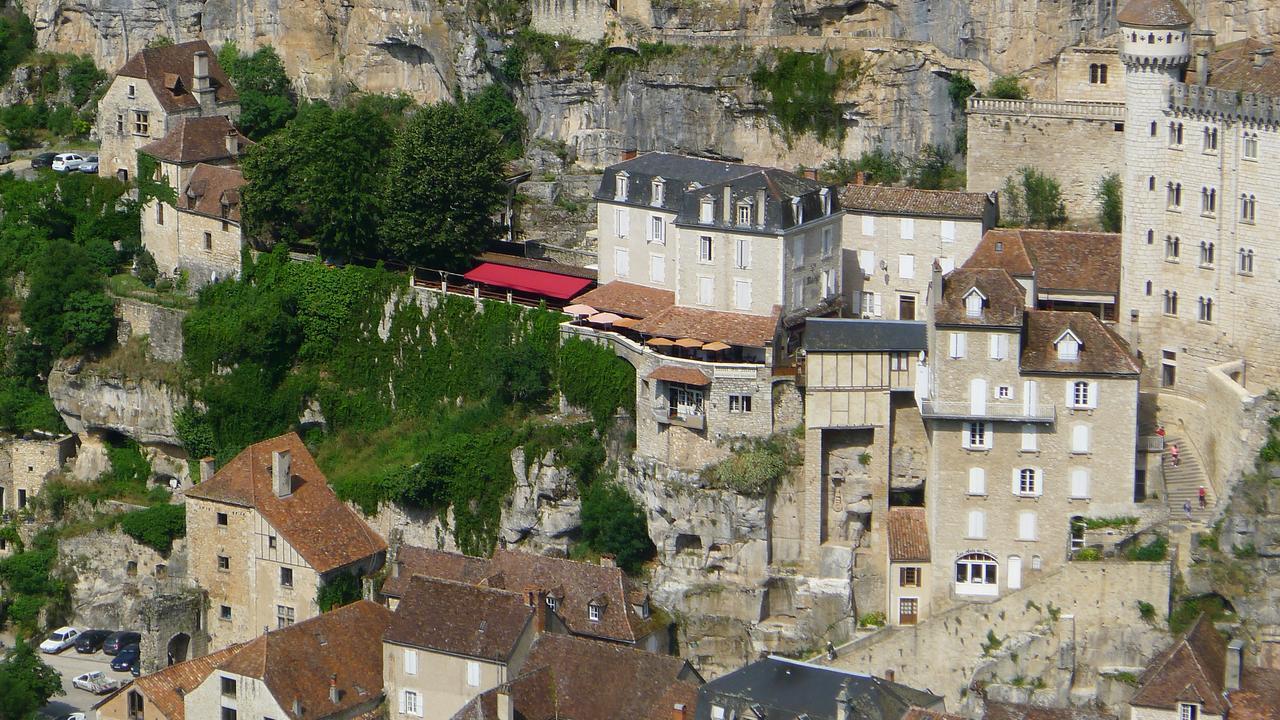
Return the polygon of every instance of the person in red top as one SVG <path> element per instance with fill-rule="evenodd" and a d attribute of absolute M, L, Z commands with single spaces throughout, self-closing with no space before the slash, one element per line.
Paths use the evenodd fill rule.
<path fill-rule="evenodd" d="M 1204 510 L 1207 506 L 1207 491 L 1205 486 L 1201 485 L 1198 489 L 1199 507 Z"/>
<path fill-rule="evenodd" d="M 1179 464 L 1179 448 L 1177 444 L 1173 443 L 1170 447 L 1170 454 L 1173 466 L 1178 468 Z"/>

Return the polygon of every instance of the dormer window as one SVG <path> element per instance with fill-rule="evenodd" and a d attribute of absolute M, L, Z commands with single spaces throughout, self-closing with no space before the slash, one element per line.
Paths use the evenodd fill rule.
<path fill-rule="evenodd" d="M 615 188 L 614 199 L 618 201 L 627 201 L 627 187 L 628 177 L 625 172 L 620 172 L 615 175 Z"/>
<path fill-rule="evenodd" d="M 705 197 L 700 201 L 699 220 L 701 223 L 710 224 L 714 222 L 714 205 L 713 200 L 709 197 Z"/>
<path fill-rule="evenodd" d="M 597 601 L 592 601 L 588 606 L 588 612 L 589 620 L 593 622 L 599 622 L 601 619 L 603 614 L 604 608 L 603 604 Z"/>
<path fill-rule="evenodd" d="M 662 206 L 664 203 L 664 192 L 665 184 L 662 178 L 655 178 L 651 184 L 651 204 L 654 206 Z"/>
<path fill-rule="evenodd" d="M 821 188 L 820 195 L 823 215 L 830 215 L 832 212 L 830 188 Z"/>
<path fill-rule="evenodd" d="M 136 85 L 131 83 L 127 87 L 127 96 L 130 100 L 136 98 Z"/>
<path fill-rule="evenodd" d="M 967 317 L 980 317 L 986 298 L 976 287 L 970 290 L 964 297 L 965 307 Z"/>
<path fill-rule="evenodd" d="M 557 612 L 559 607 L 559 599 L 552 595 L 547 595 L 546 599 L 546 603 L 549 609 L 553 612 Z"/>
<path fill-rule="evenodd" d="M 1055 342 L 1055 346 L 1057 350 L 1058 359 L 1064 361 L 1074 361 L 1078 359 L 1081 343 L 1079 338 L 1069 330 L 1062 333 Z"/>
<path fill-rule="evenodd" d="M 751 224 L 751 204 L 744 202 L 737 205 L 737 224 L 741 226 L 747 226 Z"/>
<path fill-rule="evenodd" d="M 802 200 L 800 197 L 796 196 L 791 199 L 792 210 L 796 225 L 800 225 L 804 223 L 804 216 Z"/>
<path fill-rule="evenodd" d="M 1199 705 L 1190 703 L 1179 703 L 1179 720 L 1199 720 Z"/>

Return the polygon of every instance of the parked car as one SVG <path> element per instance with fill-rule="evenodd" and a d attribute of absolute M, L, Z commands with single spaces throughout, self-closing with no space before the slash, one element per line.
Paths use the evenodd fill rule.
<path fill-rule="evenodd" d="M 59 716 L 56 720 L 86 720 L 85 713 L 81 712 L 74 712 L 76 713 L 71 713 L 64 716 Z"/>
<path fill-rule="evenodd" d="M 80 164 L 78 168 L 80 172 L 91 174 L 97 174 L 99 167 L 99 155 L 88 155 Z"/>
<path fill-rule="evenodd" d="M 136 644 L 132 644 L 120 649 L 111 663 L 111 669 L 117 671 L 132 671 L 138 666 L 140 657 L 140 647 Z"/>
<path fill-rule="evenodd" d="M 111 634 L 103 643 L 102 647 L 102 651 L 109 655 L 115 655 L 127 646 L 140 643 L 141 639 L 140 633 L 131 631 L 125 631 L 121 630 Z"/>
<path fill-rule="evenodd" d="M 51 169 L 57 172 L 68 172 L 77 169 L 83 161 L 84 157 L 75 153 L 60 153 L 55 156 L 51 165 Z"/>
<path fill-rule="evenodd" d="M 7 143 L 0 143 L 0 163 L 9 163 L 12 159 L 12 155 L 11 150 Z"/>
<path fill-rule="evenodd" d="M 122 685 L 122 681 L 110 678 L 101 671 L 91 671 L 75 677 L 72 682 L 74 687 L 99 695 L 107 693 L 117 689 Z"/>
<path fill-rule="evenodd" d="M 76 628 L 68 626 L 64 626 L 52 632 L 39 646 L 41 652 L 50 654 L 59 653 L 67 648 L 72 646 L 80 634 L 80 630 Z"/>
<path fill-rule="evenodd" d="M 87 654 L 96 652 L 101 649 L 105 640 L 113 634 L 112 631 L 99 629 L 92 629 L 82 632 L 75 642 L 75 648 L 78 653 Z"/>
<path fill-rule="evenodd" d="M 32 169 L 51 168 L 53 162 L 57 154 L 50 152 L 34 155 L 31 161 L 31 165 Z"/>

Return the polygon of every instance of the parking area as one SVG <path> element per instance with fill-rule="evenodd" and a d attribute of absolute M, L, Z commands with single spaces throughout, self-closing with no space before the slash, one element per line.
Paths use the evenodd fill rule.
<path fill-rule="evenodd" d="M 89 654 L 79 654 L 73 648 L 56 655 L 43 655 L 42 657 L 47 664 L 61 672 L 65 695 L 54 698 L 41 712 L 45 717 L 58 718 L 74 712 L 85 712 L 88 719 L 93 717 L 92 706 L 106 696 L 96 696 L 72 686 L 72 680 L 78 675 L 95 670 L 104 672 L 109 677 L 126 681 L 133 679 L 129 673 L 111 671 L 109 664 L 113 657 L 100 652 Z"/>

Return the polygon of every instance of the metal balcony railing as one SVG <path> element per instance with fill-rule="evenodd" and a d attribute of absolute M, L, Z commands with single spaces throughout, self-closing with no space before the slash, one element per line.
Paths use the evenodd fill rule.
<path fill-rule="evenodd" d="M 1049 404 L 1039 404 L 1030 408 L 1019 402 L 988 402 L 983 406 L 975 408 L 970 401 L 941 401 L 926 399 L 921 402 L 921 413 L 925 418 L 982 421 L 1013 421 L 1027 423 L 1056 423 L 1056 406 Z"/>

